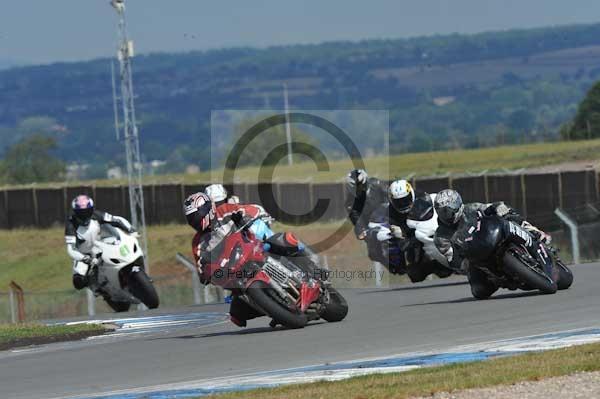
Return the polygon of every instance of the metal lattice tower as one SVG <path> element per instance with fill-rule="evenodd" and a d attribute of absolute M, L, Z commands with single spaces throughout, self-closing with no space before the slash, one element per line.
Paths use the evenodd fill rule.
<path fill-rule="evenodd" d="M 124 0 L 112 0 L 111 4 L 118 13 L 118 35 L 119 43 L 117 57 L 119 65 L 120 97 L 117 97 L 113 65 L 113 90 L 115 118 L 115 127 L 118 140 L 122 140 L 125 145 L 129 194 L 131 221 L 141 235 L 141 244 L 146 255 L 146 271 L 149 269 L 146 226 L 144 211 L 144 200 L 142 182 L 142 169 L 143 165 L 141 161 L 138 129 L 135 115 L 134 96 L 132 78 L 131 60 L 134 55 L 133 42 L 127 37 Z M 120 100 L 122 108 L 122 123 L 119 123 L 119 117 L 118 104 Z"/>

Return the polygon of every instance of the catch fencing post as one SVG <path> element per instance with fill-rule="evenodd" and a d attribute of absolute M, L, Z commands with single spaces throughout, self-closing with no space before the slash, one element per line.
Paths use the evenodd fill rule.
<path fill-rule="evenodd" d="M 578 228 L 576 222 L 571 218 L 562 210 L 560 208 L 556 208 L 555 213 L 568 227 L 570 231 L 571 241 L 573 260 L 574 264 L 580 264 L 580 252 L 578 232 Z"/>
<path fill-rule="evenodd" d="M 93 292 L 93 291 L 88 288 L 86 290 L 87 304 L 88 316 L 93 316 L 96 314 L 95 309 L 95 296 Z"/>
<path fill-rule="evenodd" d="M 201 291 L 201 283 L 195 266 L 193 262 L 180 253 L 177 253 L 176 256 L 177 261 L 190 270 L 191 273 L 194 302 L 194 304 L 202 304 Z"/>
<path fill-rule="evenodd" d="M 25 321 L 25 312 L 24 293 L 21 287 L 12 280 L 9 286 L 10 292 L 11 315 L 11 319 L 13 323 L 17 322 L 22 323 Z M 15 311 L 15 296 L 16 298 L 16 304 L 17 309 Z"/>

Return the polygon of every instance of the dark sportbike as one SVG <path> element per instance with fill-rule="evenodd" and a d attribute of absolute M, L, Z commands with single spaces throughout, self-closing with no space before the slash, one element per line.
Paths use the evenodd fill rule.
<path fill-rule="evenodd" d="M 555 249 L 536 241 L 530 233 L 514 222 L 499 217 L 495 215 L 488 216 L 479 211 L 473 221 L 465 224 L 464 241 L 460 246 L 462 254 L 469 262 L 471 286 L 476 277 L 480 287 L 477 291 L 472 289 L 474 296 L 479 299 L 484 299 L 490 296 L 499 288 L 530 290 L 538 290 L 546 294 L 553 294 L 557 291 L 569 288 L 573 281 L 573 275 L 570 269 L 560 260 Z M 543 259 L 550 259 L 545 263 Z"/>

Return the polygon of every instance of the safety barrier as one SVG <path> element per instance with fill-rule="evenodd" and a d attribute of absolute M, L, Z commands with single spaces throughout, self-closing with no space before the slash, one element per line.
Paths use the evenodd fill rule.
<path fill-rule="evenodd" d="M 547 229 L 560 228 L 560 221 L 554 214 L 554 208 L 569 210 L 585 204 L 598 202 L 599 196 L 598 175 L 594 169 L 583 170 L 553 173 L 525 174 L 484 174 L 461 176 L 447 176 L 412 180 L 417 189 L 433 192 L 450 187 L 459 190 L 466 201 L 505 201 L 517 209 L 530 220 Z M 92 195 L 101 208 L 128 217 L 129 212 L 128 195 L 126 186 L 105 187 L 81 186 L 50 189 L 29 188 L 0 191 L 0 228 L 5 229 L 24 227 L 45 227 L 64 222 L 70 200 L 79 193 Z M 342 182 L 334 183 L 238 183 L 228 188 L 230 192 L 240 197 L 244 202 L 259 203 L 277 219 L 290 223 L 302 223 L 319 217 L 320 221 L 340 220 L 346 216 L 344 205 L 346 195 Z M 165 184 L 144 186 L 147 224 L 184 223 L 180 205 L 186 195 L 203 189 L 205 184 Z M 320 197 L 328 202 L 323 214 L 315 215 L 313 208 Z"/>

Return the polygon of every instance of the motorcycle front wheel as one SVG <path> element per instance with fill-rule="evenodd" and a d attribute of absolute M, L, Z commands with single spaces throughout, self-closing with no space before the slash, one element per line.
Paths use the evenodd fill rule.
<path fill-rule="evenodd" d="M 255 304 L 278 324 L 280 324 L 286 327 L 295 329 L 304 327 L 307 323 L 307 318 L 305 314 L 292 311 L 281 304 L 273 297 L 276 293 L 263 281 L 254 281 L 249 287 L 246 292 L 246 294 Z"/>
<path fill-rule="evenodd" d="M 148 275 L 142 270 L 130 273 L 128 277 L 128 287 L 131 294 L 141 301 L 144 305 L 150 309 L 158 308 L 159 304 L 159 297 Z"/>

